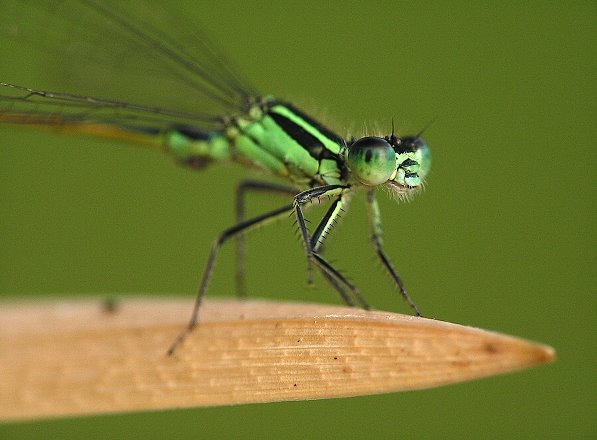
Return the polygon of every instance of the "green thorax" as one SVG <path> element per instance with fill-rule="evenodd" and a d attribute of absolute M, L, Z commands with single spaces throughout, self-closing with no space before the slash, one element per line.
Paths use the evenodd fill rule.
<path fill-rule="evenodd" d="M 212 161 L 228 160 L 258 168 L 288 179 L 301 186 L 305 185 L 309 186 L 340 183 L 342 179 L 344 163 L 341 151 L 346 145 L 343 139 L 290 104 L 271 98 L 267 98 L 249 106 L 246 114 L 226 119 L 221 130 L 206 132 L 188 127 L 174 127 L 166 133 L 165 146 L 179 161 L 194 167 L 200 167 Z"/>

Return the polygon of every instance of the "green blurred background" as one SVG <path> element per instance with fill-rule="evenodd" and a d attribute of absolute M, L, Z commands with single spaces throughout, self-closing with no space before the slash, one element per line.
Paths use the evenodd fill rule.
<path fill-rule="evenodd" d="M 362 132 L 363 123 L 388 130 L 393 116 L 401 133 L 416 132 L 436 117 L 425 136 L 433 149 L 434 163 L 426 191 L 412 202 L 400 205 L 381 196 L 387 246 L 419 307 L 430 317 L 504 332 L 553 345 L 560 356 L 557 363 L 520 373 L 431 390 L 368 397 L 79 418 L 1 425 L 0 439 L 11 438 L 411 438 L 594 438 L 596 432 L 595 363 L 595 272 L 596 6 L 595 2 L 394 2 L 204 2 L 171 2 L 171 6 L 202 20 L 212 38 L 220 43 L 261 91 L 290 99 L 326 121 L 340 133 Z M 223 166 L 196 173 L 175 166 L 166 157 L 102 140 L 86 140 L 3 126 L 0 130 L 0 295 L 8 297 L 148 294 L 193 296 L 213 237 L 233 221 L 233 196 L 236 183 L 248 174 L 243 168 Z M 249 235 L 248 285 L 251 295 L 259 297 L 338 303 L 335 293 L 319 278 L 316 289 L 305 288 L 305 262 L 289 221 Z M 409 312 L 372 256 L 361 195 L 352 202 L 350 213 L 336 230 L 327 252 L 361 287 L 370 303 L 383 310 Z M 0 79 L 31 86 L 69 88 L 64 65 L 75 64 L 49 52 L 36 51 L 19 41 L 3 40 L 0 44 Z M 209 295 L 213 297 L 233 294 L 233 253 L 231 247 L 224 249 Z M 277 205 L 254 197 L 250 209 L 253 214 Z M 118 88 L 112 81 L 99 87 Z"/>

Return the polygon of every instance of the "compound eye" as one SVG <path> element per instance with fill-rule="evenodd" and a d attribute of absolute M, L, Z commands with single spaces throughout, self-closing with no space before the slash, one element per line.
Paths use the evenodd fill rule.
<path fill-rule="evenodd" d="M 396 172 L 396 155 L 394 149 L 385 139 L 378 137 L 365 137 L 356 141 L 349 147 L 348 160 L 348 164 L 354 178 L 364 185 L 372 186 L 379 185 L 388 181 Z"/>

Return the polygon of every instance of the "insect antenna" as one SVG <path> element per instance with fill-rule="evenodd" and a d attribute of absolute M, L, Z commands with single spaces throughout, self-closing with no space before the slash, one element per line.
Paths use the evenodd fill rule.
<path fill-rule="evenodd" d="M 430 120 L 416 135 L 415 137 L 418 138 L 420 138 L 429 127 L 437 121 L 438 117 L 436 116 Z"/>

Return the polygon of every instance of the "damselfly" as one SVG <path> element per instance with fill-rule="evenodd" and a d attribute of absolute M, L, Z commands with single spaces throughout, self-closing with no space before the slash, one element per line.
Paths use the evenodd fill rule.
<path fill-rule="evenodd" d="M 244 292 L 245 232 L 272 221 L 290 215 L 295 217 L 307 260 L 309 284 L 314 267 L 349 306 L 369 307 L 357 287 L 322 256 L 323 243 L 352 194 L 359 189 L 366 191 L 371 240 L 376 253 L 403 297 L 416 314 L 420 314 L 383 247 L 381 218 L 376 195 L 377 188 L 387 188 L 398 200 L 408 198 L 421 188 L 431 164 L 430 150 L 419 135 L 399 136 L 393 131 L 388 135 L 343 138 L 288 102 L 270 96 L 258 94 L 235 74 L 219 53 L 206 43 L 200 54 L 192 53 L 168 32 L 139 21 L 118 7 L 107 7 L 100 1 L 80 0 L 77 4 L 105 26 L 122 36 L 123 40 L 152 51 L 155 58 L 168 67 L 167 73 L 191 92 L 201 96 L 203 106 L 208 103 L 212 110 L 207 112 L 134 103 L 127 101 L 48 91 L 2 82 L 0 98 L 0 122 L 50 128 L 66 133 L 100 136 L 143 145 L 169 154 L 180 164 L 199 170 L 214 162 L 229 161 L 259 169 L 286 181 L 287 185 L 251 180 L 240 182 L 237 192 L 237 223 L 220 234 L 212 246 L 200 284 L 189 324 L 169 349 L 171 355 L 198 323 L 200 305 L 207 291 L 219 250 L 225 242 L 235 238 L 237 249 L 236 281 L 239 292 Z M 245 218 L 245 197 L 250 192 L 279 194 L 288 198 L 288 204 L 250 219 Z M 330 202 L 328 209 L 313 231 L 308 229 L 304 213 L 307 204 L 320 200 Z"/>

